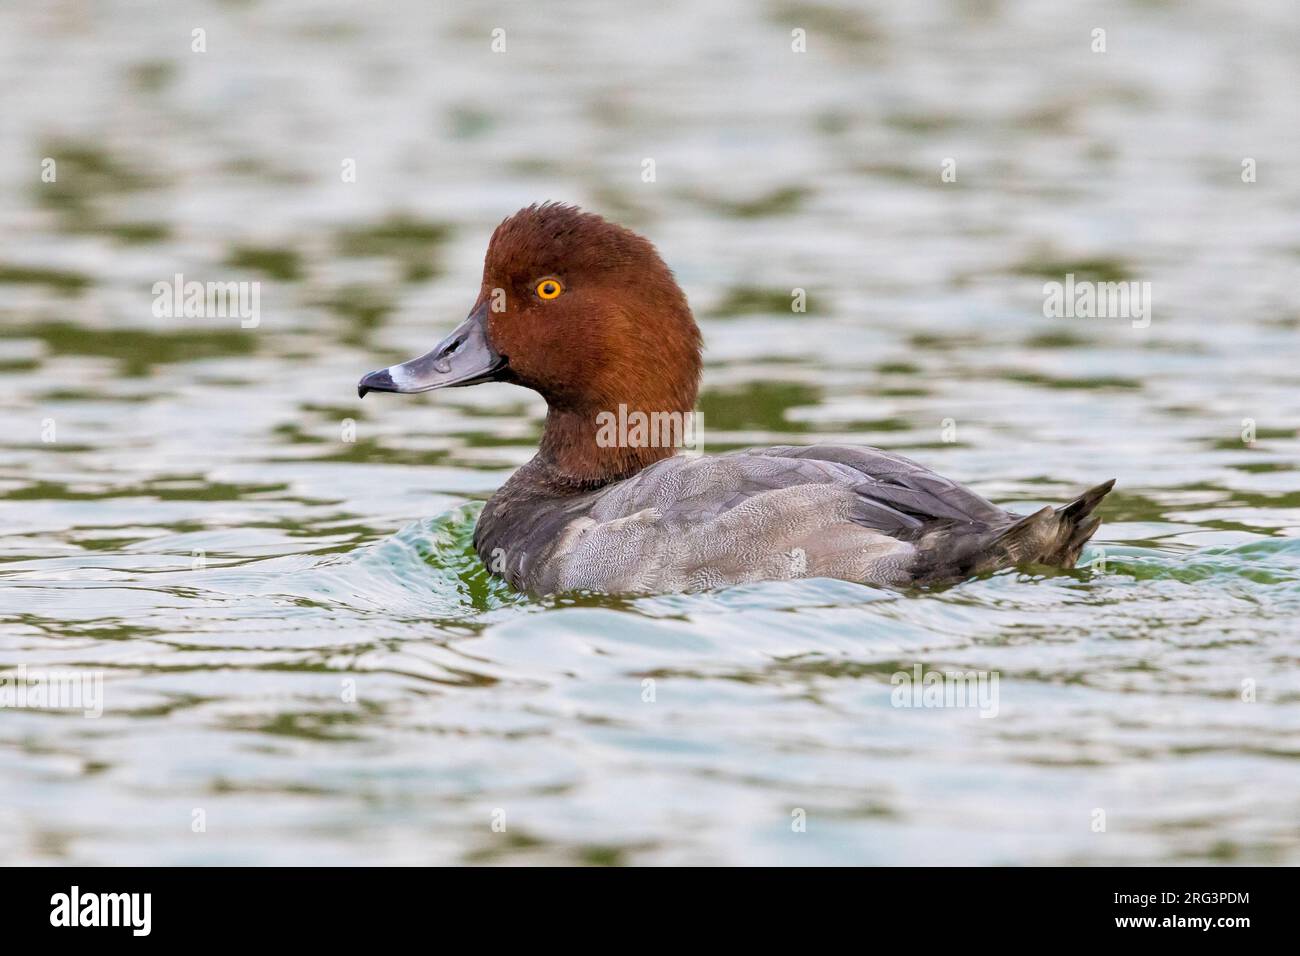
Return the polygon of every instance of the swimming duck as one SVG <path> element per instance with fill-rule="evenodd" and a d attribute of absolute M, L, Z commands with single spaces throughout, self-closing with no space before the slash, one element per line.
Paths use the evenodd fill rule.
<path fill-rule="evenodd" d="M 609 441 L 610 416 L 691 415 L 701 374 L 701 337 L 686 298 L 651 242 L 631 231 L 571 205 L 549 203 L 527 207 L 502 222 L 490 238 L 479 296 L 465 321 L 422 357 L 364 375 L 357 391 L 411 393 L 497 381 L 518 384 L 540 393 L 548 407 L 537 456 L 516 471 L 482 508 L 474 533 L 475 549 L 490 571 L 520 590 L 541 594 L 581 590 L 606 593 L 644 593 L 700 590 L 759 580 L 827 577 L 895 588 L 953 583 L 970 576 L 1030 563 L 1071 568 L 1101 520 L 1092 513 L 1114 482 L 1101 483 L 1067 505 L 1018 516 L 903 456 L 869 447 L 824 444 L 770 447 L 696 457 L 646 438 L 643 428 Z"/>

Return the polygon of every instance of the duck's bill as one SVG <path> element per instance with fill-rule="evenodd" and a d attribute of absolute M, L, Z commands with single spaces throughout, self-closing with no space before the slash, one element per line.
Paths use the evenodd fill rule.
<path fill-rule="evenodd" d="M 441 388 L 467 386 L 494 380 L 506 365 L 505 359 L 489 343 L 487 329 L 488 309 L 486 303 L 471 313 L 467 319 L 428 353 L 412 360 L 367 374 L 358 383 L 358 393 L 361 398 L 368 392 L 418 393 Z"/>

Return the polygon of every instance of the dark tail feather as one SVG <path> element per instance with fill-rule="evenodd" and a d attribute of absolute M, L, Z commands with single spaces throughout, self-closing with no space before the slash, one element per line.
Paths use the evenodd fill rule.
<path fill-rule="evenodd" d="M 1036 563 L 1065 568 L 1074 567 L 1084 546 L 1100 526 L 1101 518 L 1091 514 L 1116 482 L 1112 479 L 1089 490 L 1073 501 L 1054 510 L 1048 507 L 1017 521 L 996 537 L 993 549 L 999 560 L 1008 564 Z"/>
<path fill-rule="evenodd" d="M 1057 509 L 1057 514 L 1063 518 L 1077 524 L 1079 520 L 1090 515 L 1103 498 L 1111 491 L 1115 483 L 1114 478 L 1092 488 L 1070 503 Z"/>
<path fill-rule="evenodd" d="M 1075 567 L 1083 547 L 1096 531 L 1101 522 L 1100 517 L 1091 515 L 1093 511 L 1114 486 L 1116 480 L 1112 479 L 1087 491 L 1078 498 L 1055 511 L 1060 523 L 1060 535 L 1056 547 L 1048 551 L 1039 559 L 1042 563 L 1067 568 Z"/>
<path fill-rule="evenodd" d="M 1068 568 L 1076 566 L 1082 548 L 1100 526 L 1101 518 L 1091 514 L 1115 483 L 1111 480 L 1092 488 L 1070 503 L 1059 508 L 1045 507 L 1032 514 L 1018 518 L 1001 530 L 972 535 L 968 531 L 957 534 L 938 534 L 925 549 L 915 573 L 918 584 L 952 583 L 970 576 L 1025 564 L 1039 564 Z"/>

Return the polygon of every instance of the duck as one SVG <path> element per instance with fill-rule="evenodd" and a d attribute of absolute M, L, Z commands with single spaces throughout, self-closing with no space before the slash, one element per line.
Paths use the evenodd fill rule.
<path fill-rule="evenodd" d="M 894 590 L 945 586 L 1006 569 L 1034 565 L 1071 569 L 1101 522 L 1094 512 L 1115 481 L 1097 485 L 1063 506 L 1017 515 L 907 457 L 874 447 L 839 444 L 782 445 L 715 454 L 688 454 L 653 428 L 610 429 L 610 423 L 693 415 L 702 372 L 702 338 L 686 297 L 653 244 L 634 231 L 574 205 L 549 202 L 529 206 L 501 221 L 489 239 L 478 297 L 464 320 L 424 355 L 362 376 L 357 393 L 414 393 L 500 381 L 531 389 L 546 401 L 546 415 L 538 451 L 488 499 L 475 521 L 474 548 L 489 572 L 520 591 L 541 596 L 577 592 L 630 595 L 704 591 L 760 581 L 833 578 Z"/>

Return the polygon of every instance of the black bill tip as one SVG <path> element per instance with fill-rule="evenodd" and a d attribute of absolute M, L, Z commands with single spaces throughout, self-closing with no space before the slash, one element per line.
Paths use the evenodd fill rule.
<path fill-rule="evenodd" d="M 396 391 L 396 386 L 390 374 L 389 369 L 386 368 L 369 373 L 362 378 L 358 384 L 358 395 L 361 399 L 369 392 L 373 391 L 384 392 L 391 392 Z"/>

